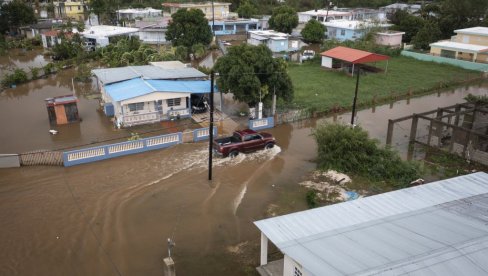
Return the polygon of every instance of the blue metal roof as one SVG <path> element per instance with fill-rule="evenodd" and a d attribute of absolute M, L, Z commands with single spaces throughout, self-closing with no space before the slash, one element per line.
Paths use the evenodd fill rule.
<path fill-rule="evenodd" d="M 167 80 L 145 80 L 141 78 L 135 78 L 126 81 L 105 85 L 105 92 L 111 97 L 113 101 L 120 101 L 137 97 L 155 92 L 189 93 L 196 94 L 210 93 L 210 80 L 197 81 Z"/>

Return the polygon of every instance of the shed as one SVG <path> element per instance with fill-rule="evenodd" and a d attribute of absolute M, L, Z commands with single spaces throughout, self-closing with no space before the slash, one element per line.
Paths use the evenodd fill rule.
<path fill-rule="evenodd" d="M 339 46 L 332 49 L 325 51 L 321 53 L 322 59 L 321 66 L 327 68 L 347 68 L 347 69 L 351 68 L 350 73 L 354 74 L 354 69 L 355 65 L 360 64 L 389 60 L 389 56 L 377 54 L 365 51 L 350 48 L 341 46 Z M 387 72 L 388 62 L 386 66 L 385 72 Z M 370 70 L 376 67 L 368 67 Z"/>
<path fill-rule="evenodd" d="M 78 100 L 76 96 L 72 95 L 67 95 L 65 96 L 61 96 L 50 98 L 45 99 L 46 106 L 48 113 L 50 123 L 59 125 L 71 123 L 81 121 L 78 113 L 77 102 Z"/>
<path fill-rule="evenodd" d="M 268 267 L 274 267 L 273 275 L 441 275 L 485 275 L 488 270 L 487 258 L 488 254 L 488 174 L 483 172 L 471 174 L 363 198 L 254 222 L 261 232 L 261 265 L 258 269 L 262 275 L 270 275 Z M 284 255 L 285 259 L 267 264 L 267 248 L 268 238 Z"/>

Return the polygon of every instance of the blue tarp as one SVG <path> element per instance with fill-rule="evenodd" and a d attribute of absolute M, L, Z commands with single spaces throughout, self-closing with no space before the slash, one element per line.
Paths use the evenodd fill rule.
<path fill-rule="evenodd" d="M 111 97 L 113 101 L 120 101 L 137 97 L 155 92 L 191 93 L 196 94 L 210 93 L 210 80 L 196 80 L 192 81 L 188 80 L 145 80 L 141 78 L 135 78 L 133 79 L 103 86 L 107 94 Z M 214 92 L 217 92 L 216 87 Z"/>

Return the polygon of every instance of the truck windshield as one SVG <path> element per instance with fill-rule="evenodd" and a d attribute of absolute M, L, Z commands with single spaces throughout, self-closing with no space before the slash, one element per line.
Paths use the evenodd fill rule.
<path fill-rule="evenodd" d="M 231 138 L 231 142 L 239 142 L 241 141 L 241 137 L 238 133 L 234 133 L 232 137 Z"/>

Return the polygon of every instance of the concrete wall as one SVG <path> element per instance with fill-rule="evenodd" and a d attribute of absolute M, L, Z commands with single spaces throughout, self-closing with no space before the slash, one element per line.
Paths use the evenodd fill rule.
<path fill-rule="evenodd" d="M 313 275 L 312 274 L 305 270 L 300 264 L 296 262 L 291 258 L 285 254 L 284 259 L 283 276 L 294 276 L 298 275 L 307 276 Z M 295 273 L 295 270 L 297 270 L 297 273 Z"/>
<path fill-rule="evenodd" d="M 452 38 L 452 41 L 463 43 L 479 45 L 483 45 L 488 46 L 488 38 L 487 36 L 473 35 L 462 34 L 458 34 Z"/>
<path fill-rule="evenodd" d="M 324 67 L 328 68 L 332 68 L 332 58 L 328 57 L 322 56 L 321 66 Z"/>
<path fill-rule="evenodd" d="M 0 168 L 5 168 L 20 167 L 20 159 L 18 154 L 0 154 Z"/>

